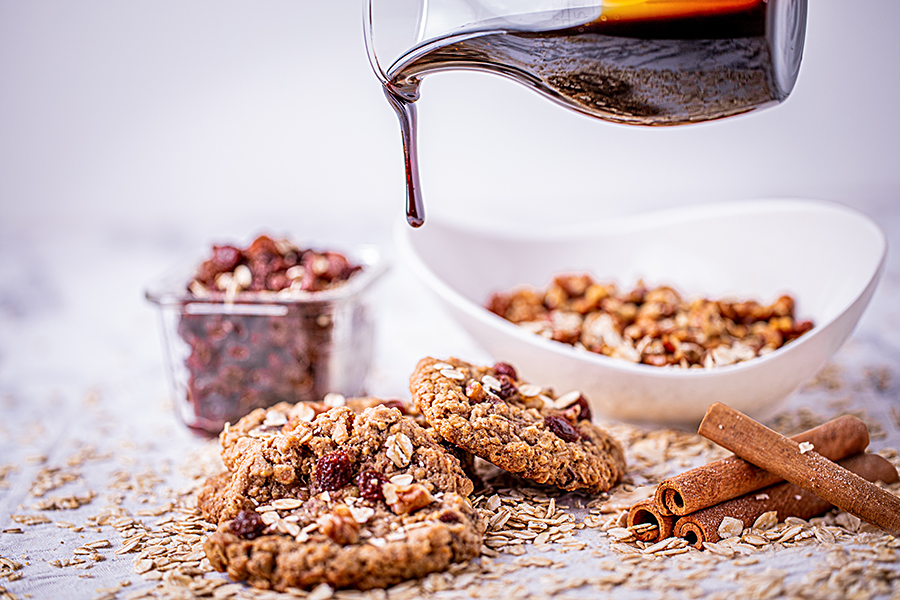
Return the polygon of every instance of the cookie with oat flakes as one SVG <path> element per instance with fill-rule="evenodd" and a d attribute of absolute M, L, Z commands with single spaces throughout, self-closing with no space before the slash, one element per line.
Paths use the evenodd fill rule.
<path fill-rule="evenodd" d="M 453 358 L 441 361 L 430 357 L 420 360 L 410 380 L 410 389 L 415 403 L 426 419 L 444 439 L 508 471 L 543 484 L 550 484 L 566 490 L 606 491 L 624 475 L 625 462 L 622 447 L 604 431 L 592 423 L 588 403 L 582 395 L 575 393 L 556 398 L 551 391 L 517 379 L 516 369 L 505 363 L 498 363 L 493 367 L 478 366 Z"/>
<path fill-rule="evenodd" d="M 410 417 L 393 408 L 376 404 L 358 413 L 345 406 L 332 408 L 309 419 L 299 417 L 290 411 L 274 425 L 259 423 L 258 415 L 238 423 L 235 429 L 247 432 L 231 446 L 223 449 L 223 458 L 227 452 L 230 475 L 224 474 L 211 478 L 200 493 L 198 505 L 206 518 L 214 522 L 235 518 L 239 512 L 280 499 L 306 499 L 324 491 L 333 494 L 361 494 L 358 478 L 364 473 L 373 473 L 387 481 L 396 476 L 407 476 L 427 494 L 456 493 L 466 497 L 473 491 L 473 484 L 463 470 L 458 459 L 443 448 L 435 432 L 421 427 Z"/>
<path fill-rule="evenodd" d="M 295 403 L 281 402 L 267 408 L 259 408 L 246 415 L 234 424 L 227 424 L 219 436 L 222 459 L 227 469 L 234 470 L 241 460 L 256 447 L 267 444 L 267 440 L 280 431 L 289 430 L 296 421 L 311 421 L 321 414 L 335 407 L 346 406 L 356 413 L 361 413 L 367 408 L 381 405 L 391 408 L 397 408 L 402 414 L 411 416 L 421 425 L 429 427 L 415 407 L 407 401 L 374 397 L 354 397 L 346 398 L 339 394 L 329 394 L 320 402 L 301 402 Z"/>
<path fill-rule="evenodd" d="M 406 484 L 409 475 L 403 476 L 403 485 L 386 482 L 376 474 L 370 476 L 360 489 L 353 486 L 302 498 L 277 500 L 252 510 L 241 511 L 234 519 L 223 521 L 203 545 L 213 569 L 226 572 L 233 580 L 243 580 L 257 587 L 282 591 L 292 588 L 309 589 L 324 582 L 334 588 L 382 588 L 449 568 L 452 563 L 465 561 L 480 555 L 482 532 L 480 519 L 468 500 L 454 493 L 431 495 L 418 483 Z"/>

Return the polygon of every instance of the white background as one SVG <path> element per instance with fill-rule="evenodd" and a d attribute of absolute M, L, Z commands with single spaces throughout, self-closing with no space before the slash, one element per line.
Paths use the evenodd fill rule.
<path fill-rule="evenodd" d="M 450 322 L 393 254 L 390 232 L 402 219 L 405 192 L 399 126 L 367 61 L 362 32 L 362 5 L 355 0 L 313 1 L 0 1 L 0 342 L 0 381 L 15 387 L 27 381 L 103 381 L 112 372 L 142 369 L 163 394 L 164 380 L 154 311 L 142 297 L 144 286 L 175 264 L 204 254 L 212 242 L 246 243 L 258 231 L 290 235 L 302 243 L 345 245 L 360 242 L 379 244 L 393 263 L 392 275 L 382 284 L 373 393 L 405 394 L 409 374 L 420 356 L 456 354 L 478 360 L 469 338 Z M 900 196 L 900 112 L 896 107 L 900 81 L 900 1 L 873 0 L 851 5 L 835 0 L 810 0 L 806 53 L 793 94 L 779 107 L 719 122 L 677 128 L 649 129 L 610 124 L 567 111 L 522 86 L 488 73 L 440 73 L 425 79 L 419 104 L 422 181 L 429 219 L 477 220 L 479 227 L 565 223 L 682 204 L 747 198 L 792 196 L 827 199 L 855 207 L 879 220 L 892 245 L 900 226 L 900 212 L 892 207 Z M 900 326 L 891 289 L 900 284 L 900 265 L 889 255 L 885 289 L 875 297 L 857 333 L 872 334 L 891 348 L 900 347 L 886 331 Z M 735 231 L 735 244 L 763 243 L 765 232 Z"/>
<path fill-rule="evenodd" d="M 400 138 L 395 120 L 368 65 L 363 44 L 360 3 L 354 0 L 310 1 L 92 1 L 0 0 L 0 220 L 3 232 L 110 222 L 128 236 L 155 230 L 201 248 L 209 237 L 248 236 L 264 228 L 307 236 L 323 231 L 340 237 L 382 239 L 399 216 L 404 194 Z M 829 199 L 860 208 L 892 202 L 900 196 L 898 92 L 900 88 L 900 4 L 894 0 L 810 0 L 805 58 L 793 95 L 780 107 L 721 122 L 663 130 L 612 125 L 567 111 L 514 83 L 488 74 L 446 73 L 427 78 L 419 104 L 422 180 L 429 216 L 463 219 L 564 222 L 676 204 L 752 197 L 797 196 Z"/>

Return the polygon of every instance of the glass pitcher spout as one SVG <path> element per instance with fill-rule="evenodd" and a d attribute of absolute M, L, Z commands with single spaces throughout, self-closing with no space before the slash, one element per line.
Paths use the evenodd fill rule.
<path fill-rule="evenodd" d="M 365 0 L 366 43 L 371 63 L 397 111 L 395 100 L 408 105 L 419 100 L 419 87 L 425 75 L 447 70 L 474 70 L 491 72 L 513 79 L 564 107 L 592 117 L 623 124 L 650 126 L 682 125 L 729 117 L 780 103 L 789 96 L 798 77 L 805 39 L 807 0 Z M 416 145 L 404 136 L 406 152 Z M 410 120 L 399 110 L 402 128 Z M 408 185 L 419 182 L 407 174 Z"/>

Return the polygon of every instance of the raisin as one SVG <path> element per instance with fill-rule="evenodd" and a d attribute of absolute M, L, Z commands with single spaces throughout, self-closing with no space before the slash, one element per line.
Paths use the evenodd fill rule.
<path fill-rule="evenodd" d="M 315 476 L 316 487 L 321 491 L 336 491 L 342 489 L 352 480 L 353 472 L 353 465 L 348 453 L 340 449 L 321 456 L 316 463 Z"/>
<path fill-rule="evenodd" d="M 513 380 L 517 380 L 518 379 L 516 370 L 513 366 L 507 363 L 501 362 L 497 362 L 493 367 L 494 372 L 498 375 L 505 375 L 509 377 Z"/>
<path fill-rule="evenodd" d="M 565 411 L 567 414 L 573 414 L 575 421 L 590 420 L 592 419 L 592 414 L 587 401 L 584 395 L 579 394 L 578 398 L 567 406 Z M 577 407 L 577 410 L 571 410 Z"/>
<path fill-rule="evenodd" d="M 496 377 L 501 384 L 501 388 L 497 393 L 501 399 L 506 400 L 514 396 L 518 391 L 517 387 L 512 378 L 504 374 L 500 374 Z"/>
<path fill-rule="evenodd" d="M 371 501 L 384 500 L 382 488 L 383 484 L 387 482 L 387 478 L 375 471 L 370 469 L 362 472 L 358 475 L 356 482 L 360 491 L 360 495 L 364 498 Z"/>
<path fill-rule="evenodd" d="M 438 518 L 441 522 L 448 523 L 458 523 L 462 521 L 461 517 L 456 511 L 452 511 L 448 510 L 441 513 Z"/>
<path fill-rule="evenodd" d="M 544 418 L 545 426 L 561 439 L 567 442 L 576 442 L 581 436 L 577 429 L 566 419 L 555 415 L 549 415 Z"/>
<path fill-rule="evenodd" d="M 266 526 L 259 514 L 251 510 L 242 510 L 237 515 L 229 524 L 229 529 L 232 533 L 245 539 L 253 539 L 257 537 L 262 533 Z"/>

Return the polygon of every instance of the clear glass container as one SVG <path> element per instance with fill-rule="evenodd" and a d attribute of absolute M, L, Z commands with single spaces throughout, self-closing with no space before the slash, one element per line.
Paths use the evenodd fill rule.
<path fill-rule="evenodd" d="M 373 355 L 374 322 L 370 301 L 372 286 L 387 269 L 376 247 L 362 246 L 343 253 L 353 262 L 363 268 L 339 286 L 324 291 L 238 292 L 229 296 L 224 292 L 213 292 L 200 297 L 188 291 L 188 284 L 200 260 L 174 270 L 148 287 L 145 297 L 158 307 L 161 320 L 164 352 L 177 411 L 187 427 L 209 434 L 218 434 L 227 422 L 233 423 L 254 409 L 273 405 L 278 402 L 319 401 L 330 391 L 350 396 L 364 395 Z"/>

